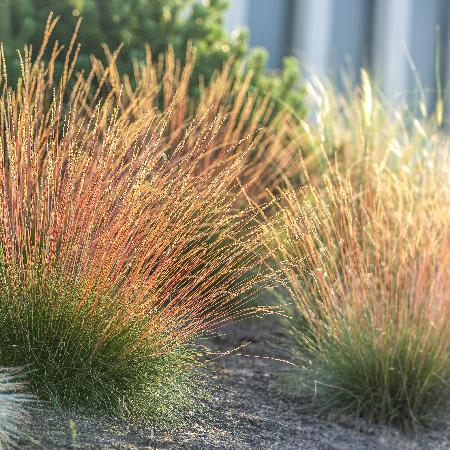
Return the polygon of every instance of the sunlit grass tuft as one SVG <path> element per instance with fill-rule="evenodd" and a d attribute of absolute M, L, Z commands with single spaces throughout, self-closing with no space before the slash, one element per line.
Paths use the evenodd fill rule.
<path fill-rule="evenodd" d="M 305 86 L 313 103 L 313 118 L 299 122 L 303 159 L 302 165 L 288 173 L 293 182 L 271 203 L 277 206 L 272 214 L 271 225 L 263 224 L 262 240 L 273 257 L 272 278 L 281 280 L 292 300 L 287 312 L 292 319 L 285 323 L 290 336 L 288 349 L 299 367 L 285 378 L 286 391 L 311 395 L 318 411 L 364 417 L 373 421 L 412 427 L 442 418 L 442 412 L 448 409 L 450 365 L 448 317 L 450 312 L 449 236 L 450 208 L 448 136 L 442 125 L 441 105 L 433 111 L 420 99 L 419 116 L 406 105 L 390 106 L 376 90 L 364 72 L 361 85 L 346 96 L 316 80 Z"/>
<path fill-rule="evenodd" d="M 273 219 L 276 228 L 267 230 L 273 240 L 271 247 L 284 281 L 292 297 L 288 327 L 291 335 L 290 352 L 300 367 L 290 374 L 286 387 L 291 391 L 309 392 L 313 396 L 320 411 L 364 417 L 372 421 L 412 426 L 434 420 L 448 407 L 450 366 L 448 318 L 450 312 L 449 241 L 450 195 L 444 161 L 442 169 L 418 180 L 411 177 L 401 178 L 387 172 L 372 185 L 367 185 L 359 192 L 354 189 L 350 180 L 335 172 L 324 178 L 325 188 L 309 187 L 300 192 L 286 191 L 280 201 L 283 206 Z"/>
<path fill-rule="evenodd" d="M 253 127 L 244 129 L 236 144 L 237 132 L 230 134 L 217 151 L 218 136 L 238 118 L 229 116 L 226 111 L 194 113 L 175 122 L 185 99 L 185 90 L 179 85 L 164 84 L 174 88 L 162 110 L 155 103 L 158 79 L 139 79 L 135 92 L 125 81 L 117 80 L 113 61 L 106 71 L 95 65 L 90 75 L 74 74 L 76 47 L 74 39 L 65 56 L 65 70 L 60 80 L 53 80 L 53 63 L 61 49 L 55 46 L 48 65 L 41 59 L 54 22 L 49 19 L 43 47 L 34 59 L 29 49 L 21 56 L 22 76 L 15 88 L 8 86 L 5 59 L 0 62 L 0 207 L 0 364 L 29 367 L 29 388 L 41 398 L 67 408 L 106 412 L 165 421 L 179 418 L 201 402 L 199 389 L 203 384 L 193 369 L 201 363 L 201 355 L 194 345 L 200 337 L 228 321 L 252 314 L 257 307 L 245 306 L 259 278 L 250 271 L 258 261 L 244 243 L 253 238 L 246 212 L 234 209 L 242 187 L 252 184 L 242 179 L 248 153 L 252 151 L 259 132 Z M 92 82 L 97 72 L 104 80 L 96 91 Z M 153 73 L 149 66 L 146 75 Z"/>

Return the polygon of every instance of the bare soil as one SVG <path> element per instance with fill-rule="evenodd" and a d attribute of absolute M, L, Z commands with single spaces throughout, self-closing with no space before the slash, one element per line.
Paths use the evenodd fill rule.
<path fill-rule="evenodd" d="M 273 358 L 282 357 L 278 349 L 272 348 L 270 343 L 277 337 L 277 327 L 272 318 L 266 318 L 265 322 L 247 321 L 229 328 L 224 335 L 213 339 L 211 345 L 214 350 L 223 352 L 237 347 L 246 342 L 253 342 L 241 350 L 217 359 L 211 382 L 217 387 L 208 403 L 207 411 L 189 418 L 184 426 L 177 428 L 154 427 L 150 424 L 137 427 L 121 421 L 80 416 L 73 416 L 44 407 L 33 413 L 30 434 L 34 439 L 28 443 L 23 443 L 23 448 L 67 449 L 72 448 L 97 449 L 323 449 L 450 449 L 450 437 L 447 430 L 432 430 L 415 437 L 407 436 L 394 428 L 371 425 L 363 421 L 345 419 L 333 421 L 307 414 L 298 402 L 283 397 L 276 389 L 276 372 L 285 365 Z M 266 330 L 272 330 L 270 337 Z"/>

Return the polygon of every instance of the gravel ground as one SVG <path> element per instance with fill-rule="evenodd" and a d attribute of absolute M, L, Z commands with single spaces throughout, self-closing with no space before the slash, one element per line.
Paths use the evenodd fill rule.
<path fill-rule="evenodd" d="M 174 429 L 154 428 L 149 425 L 136 428 L 122 422 L 78 416 L 74 417 L 46 408 L 33 413 L 31 434 L 35 442 L 21 448 L 66 449 L 71 448 L 98 449 L 312 449 L 450 449 L 450 435 L 443 430 L 429 432 L 413 439 L 392 428 L 370 425 L 362 421 L 339 420 L 334 422 L 304 414 L 296 403 L 280 396 L 274 388 L 275 380 L 274 374 L 283 364 L 272 359 L 256 357 L 278 356 L 276 350 L 270 348 L 266 330 L 277 328 L 270 324 L 246 322 L 227 330 L 227 337 L 216 337 L 211 345 L 214 349 L 220 351 L 236 347 L 247 341 L 254 342 L 240 351 L 248 356 L 233 354 L 217 359 L 214 383 L 217 387 L 206 413 L 194 417 L 183 427 Z"/>

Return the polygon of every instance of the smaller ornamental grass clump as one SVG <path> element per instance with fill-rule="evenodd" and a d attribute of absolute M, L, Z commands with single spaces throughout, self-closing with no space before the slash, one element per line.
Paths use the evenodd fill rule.
<path fill-rule="evenodd" d="M 277 276 L 281 277 L 293 300 L 288 309 L 293 319 L 286 323 L 291 336 L 288 347 L 299 367 L 286 377 L 284 386 L 288 392 L 310 392 L 320 411 L 363 417 L 374 421 L 412 427 L 437 419 L 448 408 L 450 367 L 448 318 L 450 312 L 449 239 L 450 197 L 447 161 L 444 157 L 439 167 L 419 174 L 400 175 L 387 171 L 357 191 L 350 180 L 334 170 L 324 178 L 323 187 L 309 187 L 299 192 L 293 190 L 284 192 L 279 202 L 280 209 L 272 219 L 273 226 L 268 226 L 269 246 L 277 265 Z"/>
<path fill-rule="evenodd" d="M 62 49 L 54 46 L 48 66 L 41 61 L 54 22 L 49 20 L 42 49 L 33 61 L 29 49 L 21 59 L 22 75 L 15 89 L 8 86 L 4 58 L 0 64 L 0 206 L 0 364 L 6 366 L 27 366 L 30 391 L 58 406 L 161 420 L 176 420 L 199 403 L 198 388 L 203 385 L 195 368 L 203 358 L 195 345 L 199 338 L 230 320 L 253 313 L 255 308 L 245 304 L 259 278 L 250 271 L 258 262 L 255 254 L 246 250 L 254 232 L 247 213 L 235 209 L 240 189 L 248 184 L 241 179 L 247 155 L 252 150 L 257 134 L 246 131 L 237 144 L 227 140 L 219 150 L 213 143 L 235 118 L 222 109 L 215 114 L 196 114 L 174 131 L 170 127 L 183 106 L 184 90 L 176 87 L 163 111 L 156 108 L 142 81 L 132 93 L 126 83 L 119 87 L 113 65 L 102 72 L 104 95 L 90 85 L 99 66 L 95 66 L 90 74 L 73 76 L 77 51 L 74 39 L 67 50 L 62 78 L 54 80 L 53 64 Z"/>
<path fill-rule="evenodd" d="M 315 119 L 299 122 L 298 141 L 304 155 L 301 165 L 292 167 L 288 173 L 290 183 L 272 203 L 270 223 L 263 224 L 263 242 L 272 256 L 272 278 L 281 281 L 292 300 L 288 308 L 291 319 L 285 323 L 290 336 L 286 346 L 299 367 L 284 377 L 285 392 L 310 393 L 318 411 L 362 417 L 377 422 L 398 424 L 407 428 L 440 420 L 447 414 L 450 382 L 449 328 L 447 323 L 450 311 L 449 235 L 450 209 L 448 138 L 442 127 L 444 118 L 442 92 L 438 92 L 435 108 L 431 110 L 422 94 L 417 97 L 417 109 L 412 109 L 406 104 L 392 107 L 374 88 L 367 73 L 362 71 L 361 85 L 345 95 L 315 79 L 305 85 L 309 99 L 314 103 Z"/>

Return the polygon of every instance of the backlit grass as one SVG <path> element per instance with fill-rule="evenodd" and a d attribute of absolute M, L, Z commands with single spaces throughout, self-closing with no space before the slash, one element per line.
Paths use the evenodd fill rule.
<path fill-rule="evenodd" d="M 413 426 L 435 419 L 448 407 L 449 381 L 449 333 L 447 323 L 450 310 L 449 241 L 450 194 L 444 170 L 423 177 L 421 181 L 398 177 L 385 173 L 375 186 L 368 185 L 360 192 L 355 191 L 350 180 L 336 174 L 324 179 L 325 188 L 310 187 L 300 192 L 285 192 L 281 201 L 284 206 L 272 220 L 285 231 L 280 235 L 280 228 L 271 228 L 273 254 L 292 300 L 289 310 L 292 317 L 287 326 L 291 335 L 290 352 L 299 367 L 290 374 L 286 387 L 290 391 L 311 393 L 320 411 L 364 417 L 374 421 Z"/>
<path fill-rule="evenodd" d="M 448 136 L 443 127 L 442 98 L 431 111 L 423 98 L 418 101 L 418 115 L 404 106 L 392 107 L 376 92 L 367 74 L 362 73 L 362 85 L 345 97 L 317 81 L 306 86 L 314 105 L 315 119 L 299 123 L 304 159 L 290 185 L 272 203 L 270 225 L 263 224 L 262 240 L 273 257 L 272 278 L 281 280 L 291 298 L 286 325 L 290 337 L 288 349 L 299 367 L 287 374 L 285 386 L 287 392 L 310 395 L 318 411 L 363 417 L 376 422 L 392 423 L 410 427 L 441 419 L 448 408 L 449 388 L 449 333 L 447 323 L 450 311 L 449 235 L 450 211 Z"/>
<path fill-rule="evenodd" d="M 29 388 L 41 398 L 59 406 L 162 420 L 179 419 L 185 412 L 201 404 L 201 380 L 194 370 L 202 358 L 194 345 L 201 336 L 228 321 L 250 314 L 256 308 L 244 306 L 258 278 L 250 273 L 257 259 L 243 244 L 251 238 L 253 232 L 245 213 L 235 209 L 242 185 L 247 153 L 251 152 L 258 134 L 256 128 L 245 129 L 235 145 L 236 133 L 223 142 L 219 154 L 214 143 L 235 118 L 227 116 L 226 111 L 209 114 L 192 113 L 173 130 L 174 119 L 182 109 L 185 89 L 177 85 L 162 110 L 155 102 L 158 79 L 140 79 L 134 92 L 128 84 L 116 85 L 114 62 L 106 71 L 95 65 L 90 75 L 75 74 L 76 46 L 74 41 L 65 54 L 65 70 L 60 80 L 53 79 L 53 62 L 62 50 L 55 45 L 48 65 L 42 59 L 54 21 L 49 20 L 42 49 L 33 56 L 29 49 L 21 55 L 22 75 L 15 87 L 8 86 L 6 62 L 0 61 L 0 105 L 0 365 L 27 366 Z M 91 85 L 97 68 L 105 84 Z"/>

